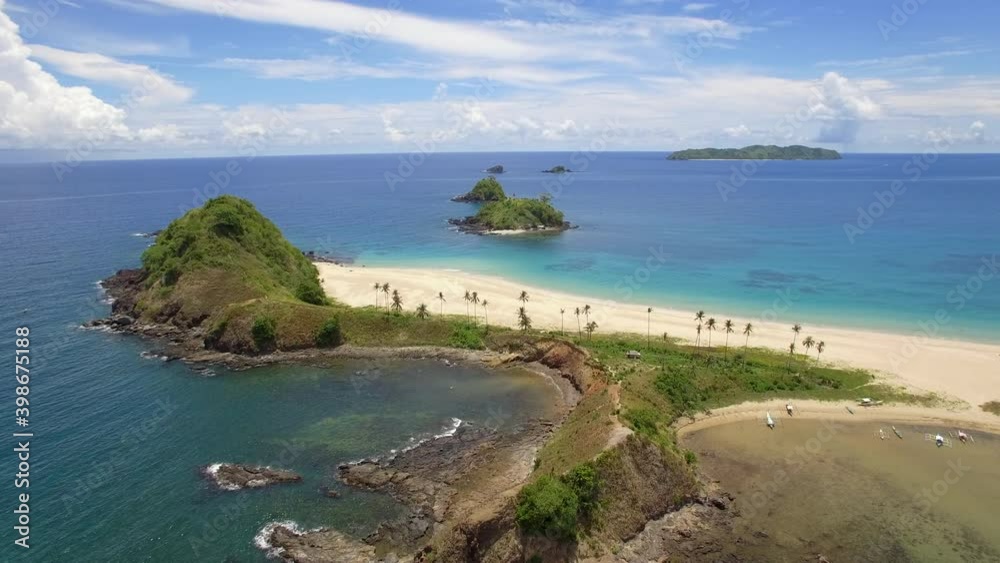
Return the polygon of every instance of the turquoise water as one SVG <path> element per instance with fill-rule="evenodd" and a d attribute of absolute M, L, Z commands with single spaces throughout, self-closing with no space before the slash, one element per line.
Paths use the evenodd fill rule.
<path fill-rule="evenodd" d="M 432 154 L 402 182 L 390 187 L 385 174 L 399 172 L 400 155 L 235 159 L 243 171 L 224 190 L 249 198 L 300 247 L 354 256 L 361 263 L 449 266 L 512 277 L 533 284 L 653 306 L 697 307 L 726 314 L 758 315 L 787 287 L 797 293 L 788 321 L 837 323 L 909 331 L 943 307 L 953 314 L 946 336 L 1000 341 L 1000 284 L 985 281 L 960 311 L 948 301 L 948 293 L 974 275 L 981 259 L 1000 250 L 1000 157 L 993 155 L 943 155 L 852 245 L 842 228 L 896 178 L 904 178 L 905 155 L 848 155 L 841 161 L 769 162 L 724 202 L 715 185 L 729 177 L 733 162 L 669 162 L 657 153 L 605 153 L 590 160 L 565 153 Z M 356 395 L 350 379 L 358 365 L 324 370 L 286 367 L 206 379 L 178 364 L 142 359 L 142 341 L 78 329 L 79 324 L 108 312 L 94 283 L 122 267 L 133 267 L 150 241 L 132 234 L 157 229 L 216 191 L 205 187 L 229 163 L 227 159 L 83 163 L 59 182 L 48 165 L 0 166 L 0 261 L 5 268 L 0 287 L 0 331 L 8 354 L 13 354 L 15 326 L 30 326 L 32 349 L 32 556 L 46 561 L 190 560 L 192 538 L 201 538 L 207 523 L 240 497 L 211 492 L 198 477 L 198 467 L 217 461 L 270 462 L 294 436 L 312 444 L 290 466 L 307 474 L 305 484 L 255 492 L 207 548 L 206 560 L 251 561 L 259 557 L 249 540 L 269 520 L 291 518 L 307 526 L 328 523 L 363 534 L 378 516 L 395 510 L 383 497 L 351 493 L 337 502 L 315 495 L 336 463 L 400 446 L 413 435 L 437 432 L 453 418 L 487 418 L 496 393 L 513 417 L 530 410 L 538 389 L 462 375 L 439 365 L 426 366 L 420 378 L 428 387 L 411 387 L 418 364 L 387 366 L 380 393 Z M 447 199 L 470 188 L 484 167 L 498 163 L 510 170 L 500 178 L 509 192 L 528 196 L 555 190 L 556 202 L 580 228 L 554 237 L 498 238 L 464 235 L 448 229 L 447 218 L 473 212 L 474 207 Z M 630 296 L 622 291 L 624 276 L 635 275 L 659 247 L 669 258 Z M 453 401 L 448 393 L 455 377 L 465 377 L 471 397 Z M 581 172 L 559 177 L 536 172 L 562 162 Z M 0 387 L 0 405 L 13 410 L 13 383 Z M 158 399 L 178 406 L 168 417 L 157 419 Z M 4 473 L 13 476 L 13 454 L 0 457 Z M 8 476 L 0 498 L 12 499 L 15 491 Z M 137 437 L 129 432 L 144 425 L 153 429 Z M 0 522 L 12 542 L 11 520 Z M 0 418 L 10 432 L 14 421 Z"/>

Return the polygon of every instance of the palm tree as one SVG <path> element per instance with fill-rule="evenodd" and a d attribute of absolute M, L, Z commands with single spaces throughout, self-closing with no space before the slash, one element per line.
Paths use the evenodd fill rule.
<path fill-rule="evenodd" d="M 593 332 L 598 328 L 598 324 L 596 322 L 592 321 L 587 323 L 586 328 L 587 333 L 588 331 L 588 340 L 591 340 Z"/>
<path fill-rule="evenodd" d="M 794 355 L 796 347 L 796 345 L 794 342 L 790 344 L 789 349 L 790 354 L 789 359 L 786 363 L 786 369 L 790 369 L 790 362 Z"/>
<path fill-rule="evenodd" d="M 488 305 L 488 301 L 484 298 L 481 303 L 481 305 L 484 309 L 484 319 L 485 327 L 488 333 L 488 313 L 487 309 Z"/>
<path fill-rule="evenodd" d="M 477 322 L 478 318 L 477 308 L 480 301 L 477 292 L 473 291 L 471 295 L 470 301 L 472 302 L 473 306 L 474 318 Z"/>
<path fill-rule="evenodd" d="M 576 307 L 574 313 L 577 319 L 578 327 L 578 337 L 582 337 L 582 330 L 580 324 L 580 319 L 581 311 L 580 307 Z"/>
<path fill-rule="evenodd" d="M 809 336 L 808 336 L 804 339 L 803 344 L 807 351 L 806 355 L 808 356 L 808 354 L 811 349 L 815 344 L 813 337 Z"/>
<path fill-rule="evenodd" d="M 375 304 L 376 310 L 378 307 L 378 300 L 379 292 L 381 289 L 381 284 L 376 282 L 374 285 L 375 295 Z"/>
<path fill-rule="evenodd" d="M 382 291 L 386 298 L 386 310 L 388 313 L 389 309 L 389 305 L 388 301 L 390 290 L 390 286 L 387 282 L 382 285 Z"/>
<path fill-rule="evenodd" d="M 591 311 L 591 307 L 589 304 L 585 304 L 583 311 L 587 319 L 587 320 L 589 324 L 589 314 Z"/>
<path fill-rule="evenodd" d="M 564 333 L 564 319 L 565 309 L 561 307 L 560 311 L 561 319 L 561 327 L 560 334 L 563 335 Z"/>
<path fill-rule="evenodd" d="M 469 312 L 469 305 L 471 301 L 471 294 L 467 289 L 464 294 L 464 300 L 466 301 L 467 305 L 467 318 L 468 320 Z"/>
<path fill-rule="evenodd" d="M 798 335 L 800 332 L 802 328 L 800 324 L 797 323 L 793 325 L 792 329 L 794 334 L 793 337 L 793 343 L 795 343 Z"/>
<path fill-rule="evenodd" d="M 426 319 L 429 315 L 428 308 L 426 304 L 420 303 L 416 309 L 416 314 L 418 318 L 422 319 Z"/>
<path fill-rule="evenodd" d="M 724 323 L 724 329 L 726 334 L 725 349 L 726 357 L 728 353 L 728 339 L 730 334 L 734 333 L 734 324 L 731 319 L 727 319 Z"/>
<path fill-rule="evenodd" d="M 708 343 L 708 347 L 711 348 L 711 339 L 712 333 L 716 328 L 716 320 L 710 317 L 706 323 L 706 327 L 708 331 L 709 342 Z"/>
<path fill-rule="evenodd" d="M 700 346 L 700 342 L 701 326 L 703 319 L 704 321 L 705 314 L 703 310 L 699 310 L 696 314 L 694 318 L 699 322 L 697 332 L 698 336 L 696 340 L 696 346 Z"/>
<path fill-rule="evenodd" d="M 446 300 L 444 294 L 443 296 L 443 292 L 439 292 L 437 299 L 438 298 L 440 302 L 440 314 L 444 315 L 443 314 L 443 305 Z"/>
<path fill-rule="evenodd" d="M 529 294 L 526 291 L 522 290 L 518 299 L 522 302 L 522 305 L 526 305 L 530 298 Z"/>
<path fill-rule="evenodd" d="M 652 307 L 647 307 L 647 350 L 650 346 L 650 325 L 651 319 Z"/>
<path fill-rule="evenodd" d="M 518 310 L 517 314 L 518 318 L 518 325 L 521 330 L 525 332 L 531 328 L 531 321 L 526 312 L 525 307 L 521 306 Z"/>
<path fill-rule="evenodd" d="M 819 362 L 819 358 L 822 352 L 824 351 L 825 347 L 825 343 L 824 341 L 820 341 L 816 344 L 817 350 L 817 359 Z"/>
<path fill-rule="evenodd" d="M 748 322 L 744 327 L 743 334 L 746 335 L 745 347 L 744 360 L 743 362 L 745 366 L 749 338 L 754 330 L 753 324 Z"/>
<path fill-rule="evenodd" d="M 403 303 L 400 295 L 398 290 L 393 290 L 392 295 L 392 303 L 391 307 L 394 312 L 398 314 L 402 311 L 402 307 Z"/>

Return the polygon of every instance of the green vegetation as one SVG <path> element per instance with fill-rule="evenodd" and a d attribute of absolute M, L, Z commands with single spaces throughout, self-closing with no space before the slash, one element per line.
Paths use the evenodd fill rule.
<path fill-rule="evenodd" d="M 522 198 L 510 198 L 485 204 L 472 219 L 475 225 L 491 230 L 510 230 L 533 229 L 540 227 L 551 228 L 561 228 L 565 225 L 563 213 L 555 208 L 548 199 L 543 197 L 538 199 Z"/>
<path fill-rule="evenodd" d="M 312 303 L 321 302 L 324 294 L 318 282 L 316 269 L 302 253 L 286 241 L 275 225 L 259 213 L 249 201 L 233 196 L 225 195 L 208 201 L 203 207 L 192 210 L 169 225 L 156 239 L 155 244 L 146 250 L 142 257 L 143 268 L 147 273 L 147 285 L 171 287 L 183 281 L 186 277 L 213 270 L 223 270 L 241 275 L 244 279 L 245 291 L 293 297 Z"/>
<path fill-rule="evenodd" d="M 559 540 L 572 540 L 577 537 L 581 523 L 588 523 L 597 509 L 600 484 L 598 473 L 593 463 L 589 462 L 580 464 L 561 477 L 543 475 L 534 482 L 525 486 L 519 494 L 516 507 L 516 519 L 519 527 L 527 534 L 544 536 Z"/>
<path fill-rule="evenodd" d="M 990 401 L 981 405 L 981 408 L 986 412 L 994 414 L 1000 416 L 1000 401 Z"/>
<path fill-rule="evenodd" d="M 480 202 L 501 201 L 507 199 L 506 195 L 501 184 L 493 176 L 489 176 L 478 181 L 471 191 L 461 196 L 454 198 L 456 201 L 471 202 Z"/>
<path fill-rule="evenodd" d="M 342 335 L 338 318 L 331 318 L 324 322 L 317 333 L 315 342 L 318 347 L 334 347 L 342 343 Z"/>
<path fill-rule="evenodd" d="M 571 487 L 558 478 L 544 475 L 534 482 L 525 486 L 519 494 L 516 509 L 516 520 L 519 527 L 527 534 L 544 536 L 559 540 L 572 540 L 576 538 L 578 522 L 579 501 Z"/>
<path fill-rule="evenodd" d="M 274 348 L 277 336 L 276 329 L 276 324 L 273 318 L 266 316 L 259 316 L 254 319 L 251 332 L 255 344 L 258 350 L 266 350 Z"/>
<path fill-rule="evenodd" d="M 688 149 L 673 152 L 668 156 L 668 160 L 730 159 L 763 160 L 831 160 L 840 159 L 841 155 L 835 150 L 794 145 L 783 147 L 772 145 L 751 145 L 740 149 L 732 148 L 720 149 L 716 148 Z"/>

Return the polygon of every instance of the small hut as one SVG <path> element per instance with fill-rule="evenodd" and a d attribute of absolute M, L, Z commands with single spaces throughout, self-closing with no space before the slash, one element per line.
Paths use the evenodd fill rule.
<path fill-rule="evenodd" d="M 639 351 L 633 350 L 629 350 L 626 354 L 627 359 L 637 360 L 641 358 L 641 354 Z"/>

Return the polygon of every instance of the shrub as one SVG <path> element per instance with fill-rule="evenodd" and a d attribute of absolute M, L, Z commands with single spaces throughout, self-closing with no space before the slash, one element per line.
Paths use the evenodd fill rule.
<path fill-rule="evenodd" d="M 697 410 L 705 400 L 704 394 L 693 381 L 691 376 L 681 373 L 677 369 L 668 366 L 656 379 L 656 388 L 667 395 L 673 405 L 677 410 L 679 414 L 685 414 Z"/>
<path fill-rule="evenodd" d="M 324 322 L 317 334 L 315 340 L 317 346 L 322 347 L 334 347 L 338 345 L 342 342 L 342 337 L 338 318 L 331 318 Z"/>
<path fill-rule="evenodd" d="M 457 348 L 478 349 L 484 348 L 484 343 L 478 327 L 467 323 L 460 323 L 455 326 L 450 338 L 450 345 Z"/>
<path fill-rule="evenodd" d="M 697 464 L 697 457 L 696 453 L 690 450 L 684 450 L 684 458 L 687 465 L 692 466 Z"/>
<path fill-rule="evenodd" d="M 634 408 L 626 411 L 624 415 L 625 418 L 637 433 L 649 436 L 655 436 L 658 432 L 657 424 L 658 416 L 654 410 L 647 408 Z"/>
<path fill-rule="evenodd" d="M 516 508 L 516 518 L 518 526 L 527 534 L 544 536 L 559 540 L 574 540 L 577 532 L 577 518 L 579 507 L 579 501 L 572 488 L 561 480 L 545 474 L 534 483 L 525 486 L 520 492 Z"/>
<path fill-rule="evenodd" d="M 593 513 L 597 507 L 598 495 L 600 488 L 600 481 L 597 473 L 592 463 L 589 462 L 578 465 L 565 475 L 562 479 L 572 490 L 578 498 L 580 515 L 588 519 Z"/>
<path fill-rule="evenodd" d="M 259 350 L 268 350 L 275 346 L 277 335 L 276 328 L 276 324 L 273 318 L 266 316 L 259 316 L 254 319 L 251 331 L 252 336 L 256 345 Z"/>
<path fill-rule="evenodd" d="M 296 298 L 307 303 L 318 305 L 325 305 L 327 302 L 325 294 L 317 283 L 303 282 L 297 286 L 295 293 Z"/>

